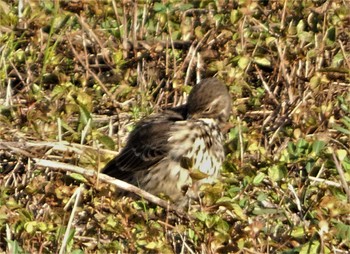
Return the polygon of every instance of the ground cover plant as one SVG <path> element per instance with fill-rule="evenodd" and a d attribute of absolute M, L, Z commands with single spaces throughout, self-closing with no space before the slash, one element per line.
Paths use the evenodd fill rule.
<path fill-rule="evenodd" d="M 348 253 L 350 246 L 350 140 L 350 5 L 346 0 L 316 0 L 156 1 L 98 1 L 0 0 L 0 251 L 14 253 L 209 253 Z M 98 172 L 123 146 L 127 135 L 139 119 L 165 107 L 182 104 L 196 79 L 216 76 L 228 85 L 234 102 L 225 144 L 227 154 L 220 181 L 212 186 L 203 186 L 200 201 L 191 205 L 185 217 L 140 198 L 115 198 L 114 186 L 103 181 Z M 97 172 L 92 176 L 86 172 Z"/>

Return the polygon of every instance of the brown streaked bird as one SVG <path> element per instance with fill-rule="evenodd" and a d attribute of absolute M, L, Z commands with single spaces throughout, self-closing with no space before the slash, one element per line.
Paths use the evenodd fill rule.
<path fill-rule="evenodd" d="M 196 198 L 199 186 L 204 183 L 212 183 L 218 178 L 221 166 L 224 159 L 223 135 L 220 129 L 228 120 L 231 109 L 231 99 L 227 87 L 222 82 L 215 78 L 203 79 L 199 84 L 194 86 L 190 93 L 186 104 L 149 116 L 137 123 L 136 127 L 130 134 L 126 145 L 119 154 L 106 165 L 102 172 L 108 175 L 130 183 L 155 195 L 162 193 L 169 197 L 173 202 L 181 207 L 187 205 L 189 199 Z"/>

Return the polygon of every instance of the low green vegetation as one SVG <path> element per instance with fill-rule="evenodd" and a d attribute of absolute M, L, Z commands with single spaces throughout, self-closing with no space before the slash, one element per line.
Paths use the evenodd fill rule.
<path fill-rule="evenodd" d="M 288 253 L 347 253 L 350 247 L 350 8 L 348 1 L 315 0 L 157 1 L 102 1 L 0 0 L 0 251 L 12 253 Z M 200 202 L 194 203 L 184 217 L 139 198 L 125 197 L 117 199 L 110 185 L 98 179 L 66 170 L 69 165 L 97 171 L 125 144 L 125 138 L 139 119 L 163 108 L 181 104 L 198 77 L 215 76 L 227 83 L 234 101 L 225 146 L 227 154 L 220 181 L 212 186 L 203 186 Z"/>

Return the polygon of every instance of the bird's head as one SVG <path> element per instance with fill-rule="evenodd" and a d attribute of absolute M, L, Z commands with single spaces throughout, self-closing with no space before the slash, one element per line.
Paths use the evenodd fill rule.
<path fill-rule="evenodd" d="M 215 78 L 209 78 L 201 81 L 201 82 L 194 86 L 189 95 L 187 104 L 188 110 L 188 118 L 192 118 L 196 119 L 201 118 L 210 118 L 219 120 L 220 123 L 224 123 L 228 120 L 231 110 L 231 98 L 229 94 L 228 90 L 225 84 L 221 81 Z"/>

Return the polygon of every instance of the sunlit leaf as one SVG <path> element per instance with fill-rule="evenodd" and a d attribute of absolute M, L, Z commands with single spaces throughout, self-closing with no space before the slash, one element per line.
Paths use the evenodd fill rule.
<path fill-rule="evenodd" d="M 275 214 L 279 213 L 278 209 L 270 208 L 264 208 L 256 207 L 255 209 L 254 207 L 253 213 L 257 215 L 273 214 Z"/>
<path fill-rule="evenodd" d="M 79 249 L 76 249 L 72 251 L 71 254 L 84 254 L 84 251 Z"/>
<path fill-rule="evenodd" d="M 22 253 L 26 253 L 21 247 L 18 242 L 19 241 L 14 240 L 6 239 L 8 250 L 12 253 L 17 254 Z"/>
<path fill-rule="evenodd" d="M 65 121 L 61 120 L 61 126 L 65 129 L 71 133 L 76 133 L 76 131 L 72 130 L 74 129 L 70 127 Z"/>
<path fill-rule="evenodd" d="M 70 176 L 71 177 L 79 182 L 86 183 L 89 181 L 82 175 L 77 173 L 71 173 Z"/>
<path fill-rule="evenodd" d="M 167 7 L 163 4 L 158 2 L 157 1 L 154 5 L 153 9 L 155 10 L 153 11 L 159 12 L 163 12 L 165 11 Z"/>
<path fill-rule="evenodd" d="M 83 105 L 79 105 L 80 113 L 80 123 L 85 124 L 83 125 L 87 124 L 89 119 L 91 119 L 91 115 L 87 108 Z"/>
<path fill-rule="evenodd" d="M 179 6 L 179 11 L 185 11 L 189 9 L 193 8 L 193 4 L 189 3 L 184 3 Z"/>
<path fill-rule="evenodd" d="M 208 174 L 205 173 L 197 169 L 192 168 L 190 171 L 190 173 L 189 173 L 192 179 L 196 180 L 200 180 L 208 177 Z"/>
<path fill-rule="evenodd" d="M 350 130 L 340 126 L 340 125 L 335 124 L 334 123 L 333 128 L 338 131 L 347 135 L 350 135 Z"/>
<path fill-rule="evenodd" d="M 326 142 L 317 140 L 313 142 L 312 147 L 312 152 L 317 156 L 319 155 L 322 150 L 323 150 L 326 145 Z"/>
<path fill-rule="evenodd" d="M 271 66 L 271 62 L 268 58 L 260 57 L 254 57 L 254 62 L 261 66 L 269 67 Z"/>
<path fill-rule="evenodd" d="M 345 224 L 341 222 L 338 222 L 336 225 L 336 237 L 340 239 L 341 241 L 345 241 L 350 239 L 350 225 Z"/>
<path fill-rule="evenodd" d="M 318 240 L 314 240 L 314 241 L 309 242 L 303 245 L 299 253 L 300 254 L 306 254 L 315 253 L 319 253 L 320 243 Z"/>
<path fill-rule="evenodd" d="M 248 65 L 250 61 L 251 60 L 247 57 L 243 57 L 245 56 L 241 57 L 240 58 L 238 61 L 238 66 L 243 70 L 245 70 Z"/>
<path fill-rule="evenodd" d="M 35 229 L 36 231 L 37 222 L 35 221 L 31 221 L 24 224 L 24 226 L 25 230 L 30 234 L 34 233 Z"/>
<path fill-rule="evenodd" d="M 340 161 L 343 161 L 347 155 L 347 151 L 344 149 L 337 149 L 336 152 L 337 156 Z"/>
<path fill-rule="evenodd" d="M 242 17 L 242 13 L 238 10 L 234 9 L 236 10 L 232 10 L 230 16 L 231 23 L 233 24 L 237 23 L 238 20 Z"/>
<path fill-rule="evenodd" d="M 158 246 L 156 242 L 150 242 L 148 243 L 144 246 L 148 249 L 156 249 L 157 245 Z"/>
<path fill-rule="evenodd" d="M 272 181 L 280 181 L 287 176 L 287 171 L 284 165 L 274 165 L 271 167 L 269 167 L 268 171 L 268 175 Z"/>
<path fill-rule="evenodd" d="M 115 148 L 115 143 L 113 139 L 106 135 L 98 135 L 98 140 L 107 148 L 111 150 L 114 150 Z"/>
<path fill-rule="evenodd" d="M 247 216 L 242 209 L 238 204 L 233 204 L 231 205 L 233 213 L 241 220 L 245 221 L 247 220 Z"/>
<path fill-rule="evenodd" d="M 204 221 L 208 218 L 208 214 L 203 212 L 197 212 L 195 215 L 197 219 L 201 220 L 199 221 Z"/>
<path fill-rule="evenodd" d="M 48 229 L 47 223 L 43 222 L 38 222 L 37 226 L 38 230 L 43 231 L 41 232 L 46 232 Z"/>
<path fill-rule="evenodd" d="M 291 235 L 295 238 L 304 238 L 305 236 L 305 229 L 302 227 L 296 227 L 296 229 L 295 227 L 291 233 Z"/>
<path fill-rule="evenodd" d="M 266 176 L 267 175 L 261 172 L 259 172 L 254 178 L 252 183 L 255 185 L 259 185 L 265 178 Z"/>

